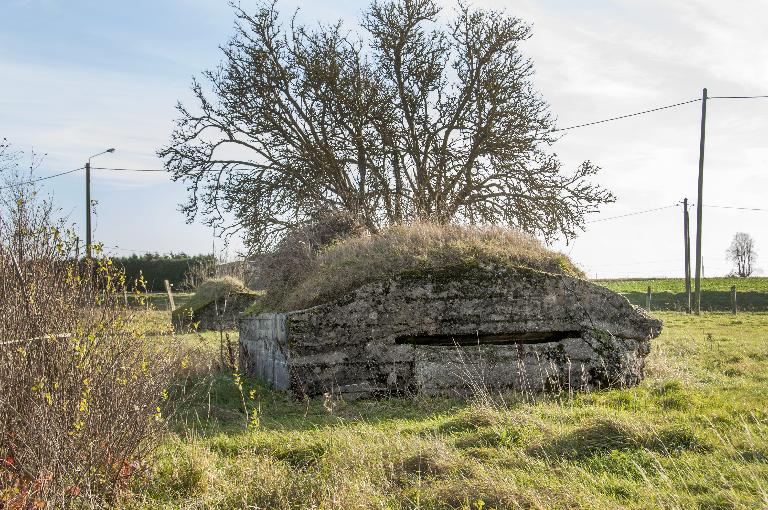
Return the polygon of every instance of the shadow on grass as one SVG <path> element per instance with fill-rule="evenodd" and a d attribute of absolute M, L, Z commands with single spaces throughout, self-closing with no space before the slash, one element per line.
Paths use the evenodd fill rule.
<path fill-rule="evenodd" d="M 386 398 L 353 402 L 330 401 L 320 398 L 300 400 L 286 392 L 275 390 L 255 379 L 242 377 L 242 393 L 231 375 L 224 372 L 188 380 L 185 385 L 185 397 L 173 399 L 182 392 L 171 393 L 171 405 L 176 407 L 170 425 L 174 431 L 185 431 L 192 425 L 199 434 L 232 433 L 246 430 L 250 418 L 257 412 L 260 430 L 307 431 L 346 423 L 363 422 L 374 425 L 396 420 L 424 421 L 469 406 L 468 401 L 446 398 Z"/>
<path fill-rule="evenodd" d="M 548 458 L 559 458 L 571 461 L 581 461 L 616 451 L 647 450 L 667 455 L 683 451 L 709 451 L 711 447 L 691 430 L 675 426 L 666 427 L 654 432 L 639 432 L 622 423 L 606 419 L 602 419 L 583 427 L 578 428 L 546 444 L 529 449 L 528 453 L 533 456 Z"/>

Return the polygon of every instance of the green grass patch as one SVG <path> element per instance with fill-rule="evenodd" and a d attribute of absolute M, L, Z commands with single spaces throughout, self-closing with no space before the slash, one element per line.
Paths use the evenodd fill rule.
<path fill-rule="evenodd" d="M 170 311 L 170 303 L 166 292 L 147 292 L 149 293 L 131 294 L 126 295 L 128 303 L 131 308 L 143 308 L 149 310 L 166 310 Z M 178 293 L 173 292 L 173 296 L 176 307 L 180 307 L 185 306 L 193 294 L 188 292 Z"/>
<path fill-rule="evenodd" d="M 130 498 L 121 505 L 126 508 L 297 508 L 479 509 L 536 508 L 548 509 L 767 508 L 768 504 L 768 313 L 708 314 L 698 317 L 662 311 L 665 327 L 647 360 L 647 377 L 640 386 L 626 389 L 525 398 L 513 395 L 500 396 L 484 403 L 445 398 L 393 399 L 345 402 L 329 398 L 299 401 L 246 378 L 240 390 L 230 374 L 222 373 L 177 417 L 172 432 L 143 477 L 135 480 Z M 217 338 L 185 335 L 189 342 L 218 342 Z"/>
<path fill-rule="evenodd" d="M 708 278 L 702 279 L 702 298 L 701 302 L 702 310 L 709 311 L 731 311 L 731 286 L 737 286 L 737 303 L 740 310 L 745 311 L 768 311 L 768 277 L 751 277 L 749 278 Z M 663 279 L 612 279 L 594 280 L 594 282 L 623 295 L 634 305 L 645 307 L 646 303 L 647 288 L 651 286 L 652 296 L 651 310 L 672 311 L 681 311 L 685 309 L 686 300 L 685 285 L 684 279 L 667 278 Z"/>

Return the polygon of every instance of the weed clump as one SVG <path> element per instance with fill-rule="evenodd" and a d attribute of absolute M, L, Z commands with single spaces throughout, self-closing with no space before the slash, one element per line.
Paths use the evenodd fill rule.
<path fill-rule="evenodd" d="M 541 452 L 532 449 L 531 454 L 545 453 L 549 457 L 557 457 L 569 460 L 579 460 L 586 459 L 592 456 L 613 451 L 624 451 L 637 449 L 641 447 L 643 441 L 642 436 L 623 423 L 607 419 L 601 419 L 577 429 L 555 440 Z"/>

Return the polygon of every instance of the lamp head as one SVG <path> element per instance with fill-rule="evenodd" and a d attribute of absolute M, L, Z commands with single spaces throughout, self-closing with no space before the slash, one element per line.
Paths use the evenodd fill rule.
<path fill-rule="evenodd" d="M 105 151 L 108 153 L 114 153 L 116 149 L 114 148 L 110 148 Z"/>

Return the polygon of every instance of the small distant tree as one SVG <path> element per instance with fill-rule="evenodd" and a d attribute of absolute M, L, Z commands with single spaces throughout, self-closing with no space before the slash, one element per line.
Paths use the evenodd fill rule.
<path fill-rule="evenodd" d="M 755 250 L 755 242 L 751 235 L 741 232 L 735 234 L 731 244 L 726 253 L 729 261 L 734 262 L 735 268 L 734 274 L 739 277 L 748 277 L 752 275 L 754 270 L 754 266 L 757 256 Z"/>

